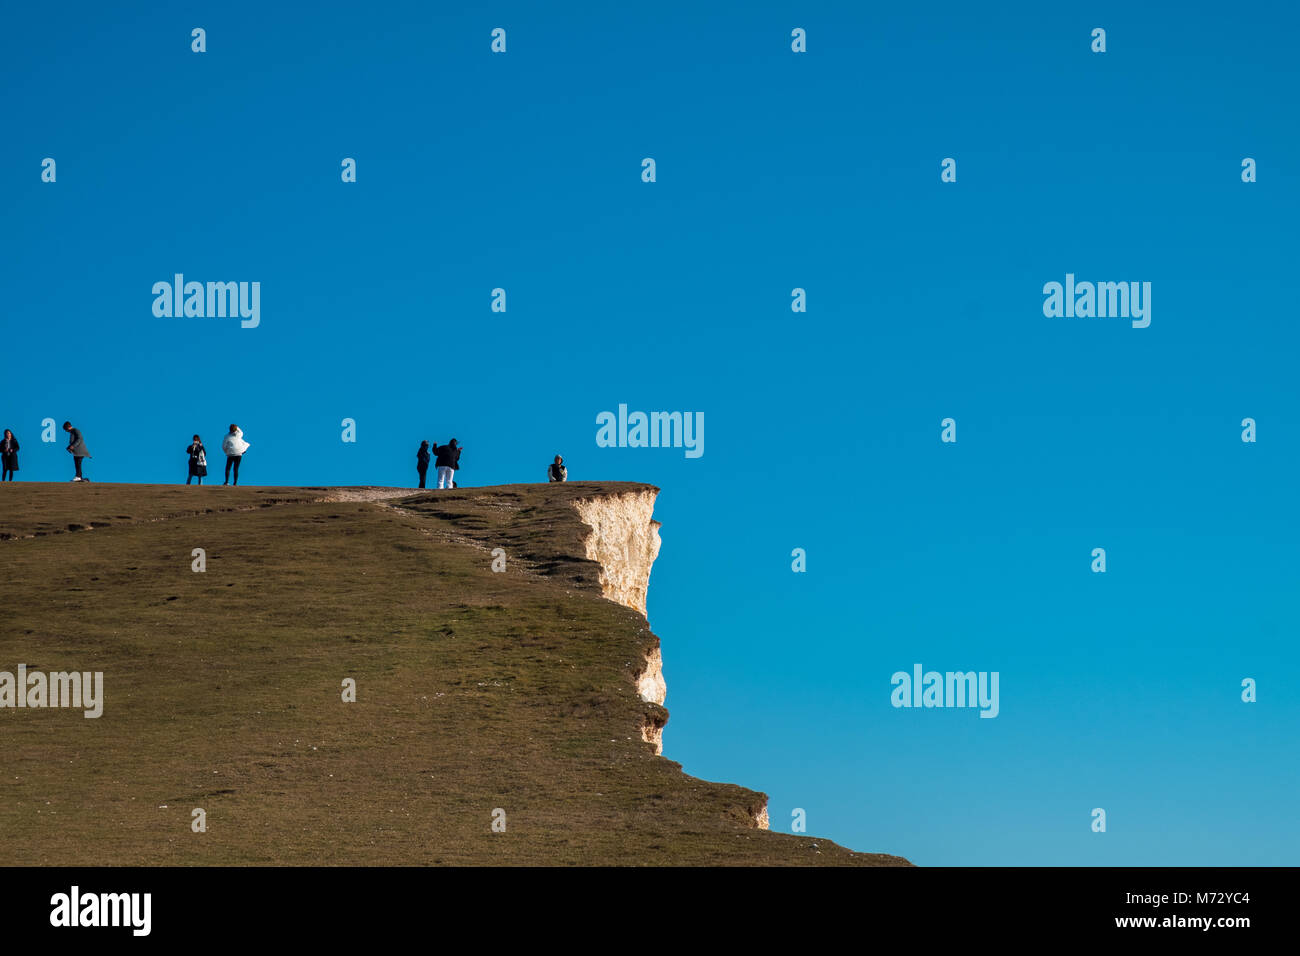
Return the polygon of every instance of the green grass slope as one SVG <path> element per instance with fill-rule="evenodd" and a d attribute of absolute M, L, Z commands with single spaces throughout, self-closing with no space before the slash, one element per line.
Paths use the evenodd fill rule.
<path fill-rule="evenodd" d="M 580 483 L 423 492 L 385 500 L 330 500 L 406 493 L 314 488 L 253 488 L 21 483 L 0 486 L 0 671 L 103 671 L 104 716 L 86 720 L 80 710 L 0 708 L 0 829 L 7 864 L 498 864 L 905 864 L 899 857 L 851 852 L 824 839 L 766 832 L 752 826 L 765 797 L 742 787 L 693 779 L 641 738 L 642 726 L 667 714 L 638 696 L 632 682 L 655 638 L 641 614 L 600 597 L 596 565 L 584 559 L 586 528 L 571 507 L 574 499 L 645 486 Z M 505 573 L 490 570 L 495 546 L 509 555 Z M 193 809 L 206 811 L 207 832 L 192 832 Z M 357 701 L 342 701 L 343 679 L 356 680 Z M 191 570 L 195 548 L 206 550 L 206 572 Z M 491 828 L 496 809 L 505 813 L 505 833 Z"/>

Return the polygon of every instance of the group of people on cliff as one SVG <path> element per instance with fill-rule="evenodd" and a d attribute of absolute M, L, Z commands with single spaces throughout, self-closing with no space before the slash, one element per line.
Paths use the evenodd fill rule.
<path fill-rule="evenodd" d="M 19 470 L 19 460 L 18 456 L 21 446 L 12 429 L 5 428 L 0 443 L 0 481 L 16 481 L 15 473 Z M 84 459 L 91 457 L 81 432 L 66 420 L 62 427 L 69 437 L 69 442 L 66 449 L 73 457 L 74 467 L 74 482 L 87 481 L 82 472 Z"/>
<path fill-rule="evenodd" d="M 463 448 L 454 437 L 445 445 L 432 444 L 427 440 L 422 441 L 417 452 L 416 460 L 419 488 L 424 489 L 430 464 L 434 466 L 438 490 L 456 488 L 455 474 L 459 470 Z M 232 423 L 221 444 L 221 449 L 226 459 L 224 485 L 238 485 L 241 461 L 250 445 L 237 425 Z M 188 461 L 187 486 L 194 482 L 200 485 L 208 474 L 207 450 L 200 436 L 195 433 L 185 451 Z M 81 431 L 65 420 L 62 428 L 68 435 L 67 451 L 73 456 L 74 472 L 73 482 L 90 481 L 83 475 L 83 461 L 91 457 Z M 5 429 L 0 444 L 0 463 L 3 467 L 0 480 L 13 481 L 19 468 L 18 455 L 20 445 L 12 430 Z M 547 472 L 549 482 L 567 482 L 568 474 L 561 455 L 556 455 Z"/>
<path fill-rule="evenodd" d="M 447 445 L 439 446 L 424 439 L 417 450 L 416 461 L 419 488 L 426 488 L 427 475 L 431 461 L 436 469 L 436 489 L 456 489 L 455 473 L 460 469 L 460 459 L 464 448 L 459 444 L 457 439 L 452 438 Z M 567 480 L 567 470 L 560 455 L 556 455 L 553 462 L 548 468 L 548 477 L 550 482 L 562 482 Z"/>
<path fill-rule="evenodd" d="M 432 460 L 436 469 L 437 489 L 455 488 L 455 472 L 460 469 L 460 460 L 463 449 L 454 437 L 446 445 L 440 446 L 423 439 L 417 453 L 417 471 L 419 478 L 418 487 L 422 489 L 426 487 L 427 473 Z"/>
<path fill-rule="evenodd" d="M 233 422 L 222 442 L 222 451 L 226 457 L 224 485 L 232 485 L 237 486 L 242 458 L 251 443 L 244 439 L 242 430 Z M 195 434 L 186 450 L 188 462 L 187 486 L 194 480 L 199 486 L 208 473 L 206 449 L 199 435 Z"/>
<path fill-rule="evenodd" d="M 243 455 L 251 445 L 243 437 L 243 431 L 235 424 L 231 424 L 228 432 L 222 442 L 222 451 L 226 455 L 225 478 L 224 484 L 238 484 L 239 470 Z M 74 472 L 73 482 L 87 482 L 91 480 L 83 474 L 83 463 L 86 458 L 92 458 L 82 432 L 66 420 L 62 427 L 69 439 L 65 450 L 73 456 Z M 0 444 L 0 463 L 3 467 L 0 477 L 0 481 L 14 481 L 19 467 L 18 455 L 20 445 L 12 430 L 5 429 Z M 196 480 L 199 485 L 208 474 L 206 449 L 199 435 L 195 434 L 190 445 L 186 449 L 188 464 L 187 485 Z"/>

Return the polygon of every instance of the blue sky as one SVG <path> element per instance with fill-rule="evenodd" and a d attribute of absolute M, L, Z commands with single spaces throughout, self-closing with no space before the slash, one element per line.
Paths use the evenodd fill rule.
<path fill-rule="evenodd" d="M 663 641 L 670 713 L 665 752 L 693 774 L 767 790 L 774 829 L 805 808 L 810 833 L 927 864 L 1294 864 L 1300 855 L 1295 748 L 1297 444 L 1294 291 L 1298 183 L 1293 9 L 1176 4 L 822 4 L 492 5 L 465 13 L 419 3 L 223 4 L 15 7 L 0 34 L 5 319 L 0 417 L 23 441 L 22 479 L 65 480 L 71 471 L 62 443 L 41 445 L 40 420 L 72 418 L 85 432 L 95 481 L 184 481 L 184 447 L 197 430 L 213 449 L 232 420 L 251 442 L 245 484 L 410 484 L 419 440 L 462 440 L 465 485 L 539 480 L 558 451 L 574 477 L 660 484 L 664 547 L 651 579 L 650 622 Z M 919 662 L 933 670 L 1000 671 L 1001 713 L 890 707 L 890 674 Z M 261 281 L 261 324 L 153 317 L 151 286 L 179 272 L 196 281 Z M 704 412 L 706 453 L 596 447 L 596 414 L 618 407 Z M 1044 317 L 1042 286 L 1070 272 L 1082 280 L 1152 282 L 1152 323 Z M 1243 677 L 1259 681 L 1258 703 L 1239 700 Z M 207 53 L 190 52 L 191 28 L 207 29 Z M 1107 833 L 1090 832 L 1092 807 L 1107 809 Z M 957 159 L 957 183 L 940 183 L 942 158 Z M 492 28 L 507 30 L 507 53 L 489 52 Z M 357 159 L 358 182 L 340 182 L 342 158 Z M 793 288 L 807 289 L 808 313 L 790 312 Z M 1092 548 L 1107 549 L 1107 573 L 1090 572 Z M 1258 183 L 1241 182 L 1242 158 L 1258 161 Z M 357 420 L 358 442 L 340 442 L 342 418 Z M 1257 419 L 1258 442 L 1240 441 L 1242 418 Z M 807 30 L 808 53 L 790 52 L 793 28 Z M 957 443 L 939 442 L 944 417 L 957 420 Z M 1107 30 L 1107 52 L 1090 52 L 1092 28 Z M 808 572 L 791 573 L 794 547 L 807 549 Z M 489 311 L 495 287 L 507 289 L 507 313 Z M 42 158 L 57 160 L 57 182 L 41 183 Z M 641 182 L 642 158 L 657 160 L 657 182 Z"/>

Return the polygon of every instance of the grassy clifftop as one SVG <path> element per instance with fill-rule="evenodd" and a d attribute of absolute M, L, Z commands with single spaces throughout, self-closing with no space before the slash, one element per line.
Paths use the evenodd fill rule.
<path fill-rule="evenodd" d="M 825 840 L 756 830 L 763 794 L 689 777 L 642 738 L 647 723 L 664 722 L 666 711 L 636 694 L 635 680 L 658 642 L 640 613 L 602 598 L 597 565 L 585 558 L 586 527 L 572 503 L 648 487 L 610 483 L 512 486 L 417 493 L 389 489 L 253 488 L 19 483 L 0 488 L 0 671 L 103 671 L 103 717 L 86 720 L 80 710 L 0 708 L 0 826 L 13 864 L 900 864 L 898 857 L 850 852 Z M 207 832 L 192 832 L 193 809 L 206 812 Z M 494 548 L 505 550 L 506 571 L 492 571 Z M 356 680 L 356 702 L 341 699 L 346 678 Z M 194 549 L 204 549 L 207 570 L 192 571 Z M 491 828 L 496 811 L 504 811 L 505 833 Z"/>

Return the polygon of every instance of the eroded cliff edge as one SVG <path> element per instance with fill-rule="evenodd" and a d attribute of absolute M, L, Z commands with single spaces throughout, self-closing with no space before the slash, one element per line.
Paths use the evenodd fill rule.
<path fill-rule="evenodd" d="M 660 490 L 653 485 L 619 482 L 597 483 L 570 482 L 535 488 L 516 486 L 438 492 L 401 502 L 398 507 L 409 507 L 454 523 L 465 537 L 485 549 L 502 548 L 512 570 L 556 580 L 596 593 L 636 614 L 637 657 L 628 663 L 628 694 L 638 700 L 641 713 L 639 735 L 662 757 L 664 729 L 670 713 L 663 707 L 667 692 L 661 641 L 649 628 L 646 603 L 651 571 L 661 547 L 660 522 L 654 519 L 654 505 Z M 751 827 L 767 828 L 766 794 L 749 790 L 744 813 Z M 538 494 L 544 494 L 548 508 L 531 503 Z"/>
<path fill-rule="evenodd" d="M 652 518 L 658 488 L 647 488 L 580 499 L 573 503 L 579 516 L 592 530 L 584 542 L 588 558 L 600 565 L 599 583 L 605 597 L 648 616 L 646 603 L 651 569 L 661 547 L 660 523 Z M 667 698 L 661 643 L 651 634 L 652 642 L 647 648 L 641 669 L 636 674 L 636 690 L 643 701 L 662 706 Z M 661 714 L 649 714 L 642 730 L 642 739 L 653 744 L 658 755 L 663 754 L 663 734 L 667 713 L 664 709 Z M 765 794 L 761 805 L 751 810 L 754 827 L 765 830 L 770 827 Z"/>
<path fill-rule="evenodd" d="M 644 489 L 577 499 L 573 505 L 581 520 L 592 529 L 584 542 L 587 558 L 600 565 L 599 582 L 603 596 L 647 616 L 646 602 L 651 570 L 661 548 L 660 523 L 653 519 L 653 506 L 659 490 L 648 487 Z M 667 698 L 661 646 L 658 638 L 652 635 L 641 666 L 635 676 L 635 688 L 642 701 L 662 706 Z M 642 739 L 653 744 L 657 754 L 663 754 L 663 731 L 667 715 L 651 713 L 642 729 Z"/>
<path fill-rule="evenodd" d="M 100 721 L 10 720 L 6 753 L 16 775 L 0 826 L 29 834 L 15 862 L 108 865 L 320 864 L 759 865 L 906 865 L 900 857 L 851 851 L 822 838 L 760 830 L 766 797 L 753 789 L 691 777 L 671 758 L 656 753 L 655 734 L 664 724 L 661 647 L 641 609 L 659 530 L 652 515 L 654 488 L 630 483 L 572 482 L 424 492 L 384 488 L 243 488 L 21 483 L 6 489 L 3 596 L 11 624 L 0 635 L 0 658 L 65 670 L 92 661 L 113 676 L 108 708 Z M 173 839 L 188 826 L 187 805 L 199 800 L 225 823 L 200 842 Z M 207 549 L 207 572 L 194 575 L 187 560 L 196 541 Z M 357 702 L 339 705 L 341 676 L 357 679 Z M 507 837 L 486 825 L 496 807 L 509 813 Z M 87 754 L 112 773 L 88 774 Z"/>

